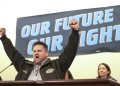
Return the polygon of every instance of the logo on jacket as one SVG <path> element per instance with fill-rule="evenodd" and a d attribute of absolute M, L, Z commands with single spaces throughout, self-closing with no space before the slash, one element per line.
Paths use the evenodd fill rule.
<path fill-rule="evenodd" d="M 52 68 L 51 68 L 47 70 L 46 73 L 51 73 L 55 70 Z"/>
<path fill-rule="evenodd" d="M 22 70 L 23 72 L 27 74 L 27 71 L 26 70 Z"/>

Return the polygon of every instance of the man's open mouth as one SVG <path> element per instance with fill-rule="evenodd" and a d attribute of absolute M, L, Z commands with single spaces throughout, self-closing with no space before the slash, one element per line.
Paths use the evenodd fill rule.
<path fill-rule="evenodd" d="M 39 56 L 36 56 L 36 58 L 39 58 Z"/>

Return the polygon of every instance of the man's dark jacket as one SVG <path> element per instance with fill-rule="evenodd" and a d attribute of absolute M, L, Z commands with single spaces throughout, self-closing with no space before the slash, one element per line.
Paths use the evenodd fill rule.
<path fill-rule="evenodd" d="M 68 43 L 63 52 L 60 54 L 58 59 L 50 61 L 52 60 L 49 59 L 47 60 L 40 69 L 40 72 L 39 70 L 42 80 L 52 80 L 61 79 L 65 79 L 65 75 L 66 71 L 67 71 L 76 55 L 77 51 L 78 43 L 79 39 L 79 35 L 77 30 L 72 30 L 72 34 L 71 32 Z M 26 60 L 25 59 L 15 48 L 10 40 L 10 39 L 7 38 L 5 34 L 4 36 L 1 37 L 1 40 L 3 44 L 5 51 L 10 59 L 14 65 L 14 66 L 18 73 L 15 79 L 16 80 L 27 80 L 30 74 L 34 67 L 34 62 L 33 62 Z M 49 71 L 53 70 L 52 71 L 52 72 Z"/>

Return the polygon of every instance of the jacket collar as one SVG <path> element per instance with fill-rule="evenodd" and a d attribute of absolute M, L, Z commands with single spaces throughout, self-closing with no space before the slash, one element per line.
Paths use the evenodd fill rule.
<path fill-rule="evenodd" d="M 48 58 L 46 60 L 42 65 L 42 66 L 47 64 L 52 60 Z"/>

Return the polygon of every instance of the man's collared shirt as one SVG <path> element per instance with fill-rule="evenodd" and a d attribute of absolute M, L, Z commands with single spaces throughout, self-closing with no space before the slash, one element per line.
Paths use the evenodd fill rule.
<path fill-rule="evenodd" d="M 32 71 L 31 72 L 31 73 L 28 78 L 28 80 L 32 80 L 37 81 L 38 80 L 42 80 L 40 73 L 40 68 L 43 66 L 44 62 L 48 61 L 47 60 L 47 59 L 43 61 L 40 66 L 39 66 L 34 63 L 34 67 Z"/>

